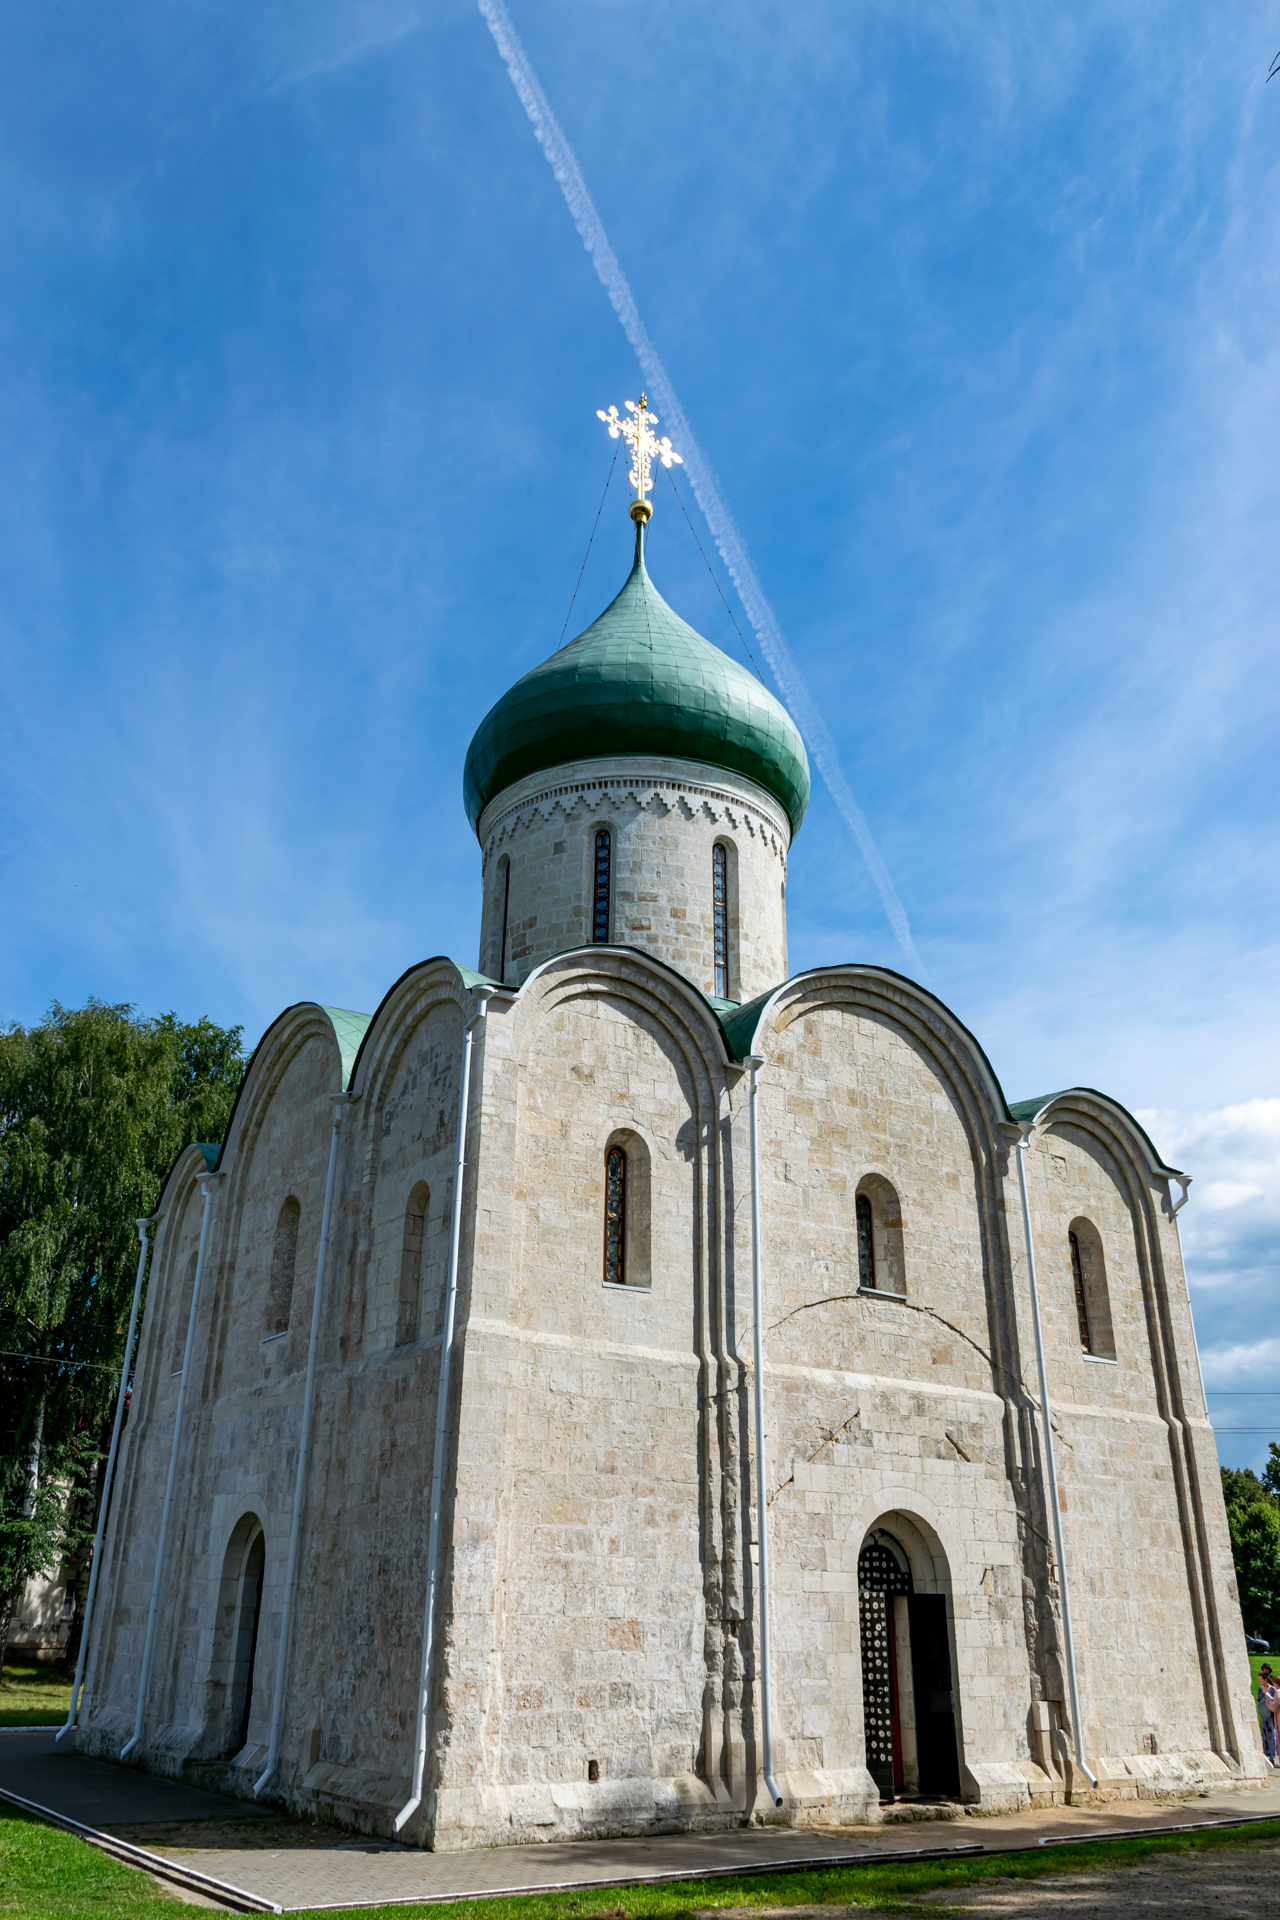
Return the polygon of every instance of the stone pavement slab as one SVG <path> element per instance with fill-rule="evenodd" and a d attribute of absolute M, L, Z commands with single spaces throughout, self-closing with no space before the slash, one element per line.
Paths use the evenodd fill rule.
<path fill-rule="evenodd" d="M 255 1807 L 175 1781 L 162 1779 L 134 1769 L 76 1754 L 69 1735 L 60 1747 L 55 1744 L 56 1727 L 35 1729 L 0 1729 L 0 1787 L 93 1827 L 105 1827 L 118 1822 L 197 1821 L 227 1817 L 230 1810 L 238 1818 L 261 1818 Z"/>
<path fill-rule="evenodd" d="M 685 1879 L 968 1850 L 992 1851 L 1177 1825 L 1280 1815 L 1280 1784 L 1258 1791 L 1208 1795 L 1175 1802 L 1129 1802 L 980 1819 L 925 1820 L 877 1827 L 807 1829 L 745 1828 L 717 1834 L 682 1834 L 433 1853 L 289 1819 L 225 1797 L 54 1749 L 51 1731 L 0 1733 L 0 1787 L 91 1825 L 105 1828 L 180 1865 L 245 1891 L 281 1911 L 439 1901 L 497 1894 Z"/>
<path fill-rule="evenodd" d="M 285 1910 L 449 1900 L 476 1896 L 675 1879 L 908 1856 L 917 1851 L 938 1854 L 967 1849 L 997 1850 L 1036 1846 L 1041 1839 L 1072 1839 L 1186 1823 L 1280 1814 L 1279 1787 L 1261 1792 L 1218 1795 L 1177 1804 L 1142 1802 L 986 1819 L 811 1830 L 753 1828 L 718 1834 L 682 1834 L 431 1854 L 369 1838 L 335 1839 L 330 1847 L 223 1851 L 174 1849 L 173 1856 L 207 1874 L 224 1876 Z M 158 1852 L 170 1852 L 163 1843 L 152 1843 Z"/>

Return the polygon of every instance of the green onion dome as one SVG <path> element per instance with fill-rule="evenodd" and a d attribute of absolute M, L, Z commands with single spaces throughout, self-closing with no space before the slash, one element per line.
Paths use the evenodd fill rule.
<path fill-rule="evenodd" d="M 623 755 L 661 756 L 703 763 L 747 778 L 771 795 L 787 813 L 794 836 L 804 819 L 810 792 L 808 760 L 799 730 L 780 702 L 748 671 L 694 631 L 658 594 L 645 570 L 642 528 L 637 529 L 636 564 L 619 594 L 588 629 L 518 681 L 487 714 L 470 743 L 464 770 L 464 800 L 473 829 L 490 801 L 520 778 L 572 762 Z"/>

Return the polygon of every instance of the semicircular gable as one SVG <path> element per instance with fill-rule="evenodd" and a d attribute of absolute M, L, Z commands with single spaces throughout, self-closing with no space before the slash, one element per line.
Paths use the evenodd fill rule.
<path fill-rule="evenodd" d="M 1089 1087 L 1076 1087 L 1029 1101 L 1015 1103 L 1010 1109 L 1014 1119 L 1035 1128 L 1048 1125 L 1069 1115 L 1101 1133 L 1121 1149 L 1121 1156 L 1145 1174 L 1163 1181 L 1188 1178 L 1185 1174 L 1165 1163 L 1139 1120 L 1112 1097 Z"/>
<path fill-rule="evenodd" d="M 601 946 L 560 955 L 534 969 L 521 987 L 518 999 L 520 1019 L 518 1058 L 522 1072 L 528 1064 L 539 1027 L 548 1014 L 572 1002 L 604 997 L 642 1009 L 673 1041 L 703 1100 L 710 1100 L 725 1053 L 724 1032 L 718 1017 L 702 996 L 671 969 L 636 949 Z"/>
<path fill-rule="evenodd" d="M 973 1035 L 936 996 L 890 969 L 844 965 L 810 970 L 793 978 L 756 1004 L 749 1030 L 744 1022 L 732 1036 L 736 1046 L 749 1039 L 742 1057 L 762 1051 L 771 1032 L 780 1033 L 793 1021 L 826 1005 L 860 1009 L 897 1024 L 932 1065 L 939 1079 L 958 1102 L 972 1134 L 988 1149 L 994 1148 L 1000 1126 L 1010 1118 L 1005 1097 L 984 1050 Z"/>
<path fill-rule="evenodd" d="M 415 964 L 402 975 L 384 997 L 365 1032 L 348 1085 L 350 1089 L 376 1104 L 403 1054 L 404 1048 L 420 1022 L 445 1005 L 464 1013 L 466 999 L 476 985 L 494 986 L 498 992 L 512 993 L 446 958 L 439 957 Z"/>
<path fill-rule="evenodd" d="M 218 1170 L 226 1170 L 230 1154 L 241 1149 L 261 1124 L 264 1110 L 290 1061 L 308 1039 L 319 1036 L 327 1040 L 333 1049 L 335 1092 L 343 1089 L 343 1046 L 332 1015 L 335 1011 L 315 1002 L 300 1002 L 287 1007 L 266 1030 L 253 1052 L 241 1081 L 216 1166 Z"/>
<path fill-rule="evenodd" d="M 382 1048 L 387 1030 L 403 1017 L 402 1008 L 405 1002 L 412 1002 L 422 983 L 431 978 L 451 978 L 460 1003 L 463 995 L 478 986 L 485 986 L 499 993 L 511 994 L 514 990 L 456 962 L 447 956 L 433 956 L 406 969 L 388 990 L 367 1023 L 345 1084 L 346 1090 L 363 1093 L 369 1082 L 370 1074 L 368 1062 L 370 1054 Z"/>

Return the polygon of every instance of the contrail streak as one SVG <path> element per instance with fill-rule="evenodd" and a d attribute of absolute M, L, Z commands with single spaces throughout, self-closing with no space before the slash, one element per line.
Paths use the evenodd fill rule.
<path fill-rule="evenodd" d="M 860 849 L 897 940 L 917 976 L 927 978 L 913 941 L 908 919 L 882 857 L 840 765 L 836 746 L 762 589 L 740 533 L 724 501 L 710 463 L 701 450 L 663 364 L 645 328 L 626 277 L 613 250 L 576 159 L 526 55 L 503 0 L 477 0 L 580 235 L 632 347 L 659 412 L 682 454 L 694 493 L 780 689 L 807 740 L 827 788 Z"/>

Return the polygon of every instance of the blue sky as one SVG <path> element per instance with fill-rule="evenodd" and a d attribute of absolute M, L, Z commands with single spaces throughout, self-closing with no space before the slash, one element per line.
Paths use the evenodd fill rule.
<path fill-rule="evenodd" d="M 1221 1426 L 1280 1426 L 1279 1360 L 1280 1054 L 1276 1008 L 1277 708 L 1280 84 L 1263 85 L 1280 24 L 1263 6 L 908 4 L 511 0 L 511 14 L 898 892 L 930 984 L 982 1038 L 1012 1099 L 1083 1082 L 1143 1113 L 1162 1151 L 1198 1176 L 1182 1220 L 1205 1359 Z M 0 850 L 4 906 L 0 1016 L 26 1021 L 91 994 L 261 1028 L 299 997 L 370 1009 L 403 968 L 436 951 L 475 959 L 480 874 L 459 791 L 466 741 L 494 697 L 557 643 L 612 453 L 594 411 L 638 392 L 637 365 L 474 0 L 135 5 L 12 6 L 0 37 Z M 791 860 L 791 961 L 904 962 L 876 886 L 822 784 Z M 730 652 L 740 644 L 675 503 L 660 491 L 649 558 L 665 597 Z M 584 626 L 622 581 L 630 535 L 619 488 L 603 516 L 574 614 Z M 1223 1458 L 1257 1462 L 1267 1437 L 1240 1433 Z"/>

